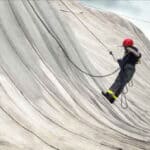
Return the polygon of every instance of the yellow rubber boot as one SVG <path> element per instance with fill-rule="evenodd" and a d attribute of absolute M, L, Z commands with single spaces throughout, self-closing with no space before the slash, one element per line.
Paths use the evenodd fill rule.
<path fill-rule="evenodd" d="M 107 93 L 112 96 L 113 99 L 116 100 L 118 98 L 112 90 L 108 90 Z"/>

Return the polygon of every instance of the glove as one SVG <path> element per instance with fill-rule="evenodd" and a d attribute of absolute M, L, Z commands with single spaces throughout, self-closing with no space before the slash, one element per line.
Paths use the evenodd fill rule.
<path fill-rule="evenodd" d="M 122 66 L 122 59 L 117 59 L 118 65 L 119 63 L 120 69 Z"/>

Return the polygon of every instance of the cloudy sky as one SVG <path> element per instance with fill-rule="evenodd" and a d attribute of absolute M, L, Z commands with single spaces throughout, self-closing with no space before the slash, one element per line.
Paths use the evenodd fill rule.
<path fill-rule="evenodd" d="M 102 10 L 107 10 L 112 11 L 121 15 L 127 19 L 128 19 L 138 26 L 145 34 L 150 40 L 150 0 L 80 0 L 81 2 L 86 3 L 86 5 Z"/>

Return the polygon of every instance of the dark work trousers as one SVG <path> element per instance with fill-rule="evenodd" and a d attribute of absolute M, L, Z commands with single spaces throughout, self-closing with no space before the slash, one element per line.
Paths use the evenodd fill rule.
<path fill-rule="evenodd" d="M 114 83 L 113 84 L 110 88 L 110 90 L 111 90 L 116 94 L 114 95 L 118 97 L 121 93 L 126 85 L 132 78 L 134 74 L 135 70 L 135 66 L 130 64 L 126 64 L 123 68 L 122 67 Z"/>

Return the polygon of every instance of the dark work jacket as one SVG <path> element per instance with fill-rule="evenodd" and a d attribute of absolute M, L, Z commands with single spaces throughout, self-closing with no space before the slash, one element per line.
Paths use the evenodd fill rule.
<path fill-rule="evenodd" d="M 132 52 L 128 52 L 128 47 L 125 47 L 125 54 L 123 58 L 118 60 L 118 62 L 121 68 L 125 68 L 123 67 L 127 64 L 131 64 L 129 65 L 135 66 L 138 62 L 141 57 L 141 53 L 139 57 L 138 55 L 138 57 L 133 54 Z M 129 47 L 136 51 L 138 51 L 138 49 L 137 48 L 132 46 L 133 47 Z"/>

